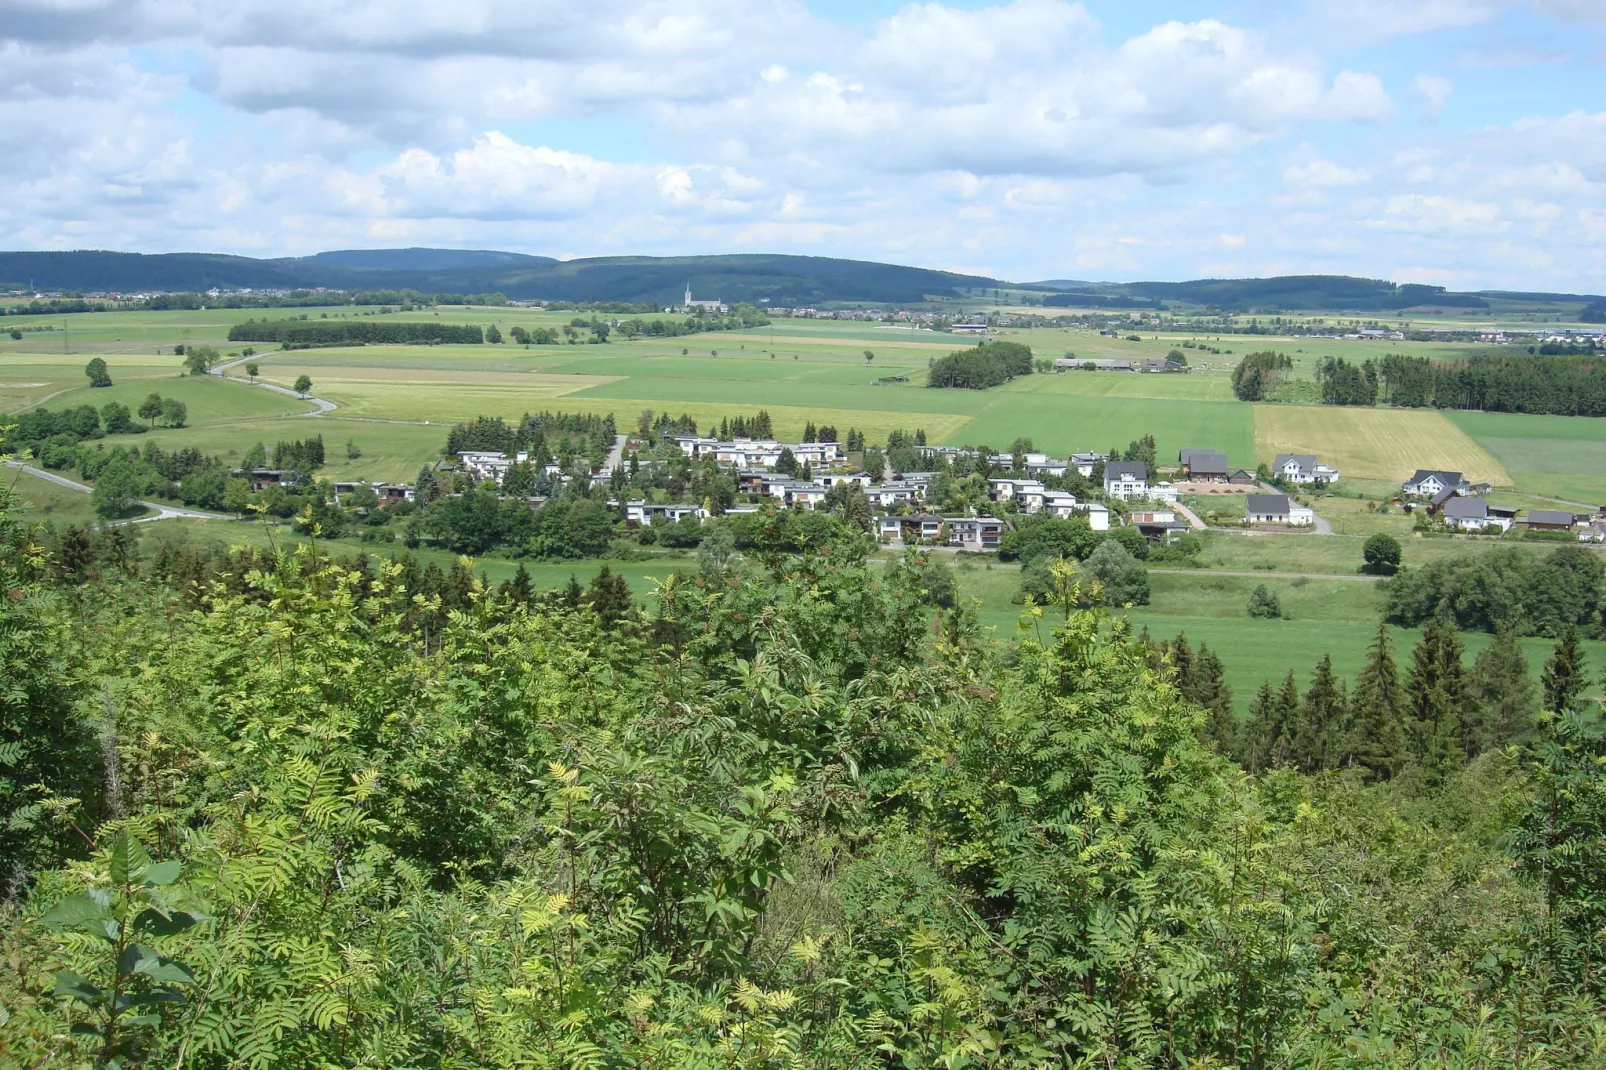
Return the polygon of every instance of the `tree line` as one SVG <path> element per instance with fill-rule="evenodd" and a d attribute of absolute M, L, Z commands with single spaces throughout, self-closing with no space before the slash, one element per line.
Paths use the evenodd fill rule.
<path fill-rule="evenodd" d="M 484 340 L 483 330 L 477 326 L 428 322 L 339 320 L 301 320 L 253 321 L 231 326 L 228 337 L 229 342 L 279 342 L 286 348 L 375 344 L 481 344 Z"/>

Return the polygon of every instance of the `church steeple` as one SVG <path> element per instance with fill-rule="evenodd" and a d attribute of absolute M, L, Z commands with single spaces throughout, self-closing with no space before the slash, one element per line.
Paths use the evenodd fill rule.
<path fill-rule="evenodd" d="M 689 280 L 688 280 L 685 291 L 683 307 L 688 308 L 692 307 L 692 300 L 693 302 L 692 292 Z"/>

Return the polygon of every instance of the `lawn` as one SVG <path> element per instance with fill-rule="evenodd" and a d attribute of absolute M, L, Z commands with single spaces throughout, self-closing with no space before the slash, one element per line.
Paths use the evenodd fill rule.
<path fill-rule="evenodd" d="M 1375 479 L 1399 482 L 1419 468 L 1458 471 L 1475 480 L 1511 487 L 1514 477 L 1498 460 L 1443 413 L 1427 410 L 1262 404 L 1253 406 L 1256 459 L 1268 463 L 1280 452 L 1308 452 L 1340 470 L 1343 478 Z"/>
<path fill-rule="evenodd" d="M 1521 490 L 1584 504 L 1606 502 L 1606 418 L 1463 412 L 1453 412 L 1447 418 L 1500 460 L 1513 475 L 1515 486 Z"/>

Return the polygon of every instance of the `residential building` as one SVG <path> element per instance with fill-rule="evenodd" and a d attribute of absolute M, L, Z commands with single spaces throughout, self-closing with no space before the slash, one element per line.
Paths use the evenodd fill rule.
<path fill-rule="evenodd" d="M 1004 532 L 1004 522 L 994 517 L 962 517 L 958 518 L 943 518 L 943 524 L 947 533 L 947 544 L 968 550 L 979 551 L 996 550 Z"/>
<path fill-rule="evenodd" d="M 897 517 L 893 516 L 882 517 L 878 521 L 878 532 L 882 538 L 909 543 L 920 541 L 935 542 L 942 538 L 944 522 L 942 517 L 929 514 Z"/>
<path fill-rule="evenodd" d="M 1068 519 L 1079 511 L 1078 499 L 1070 493 L 1059 491 L 1045 491 L 1042 496 L 1042 502 L 1038 511 L 1045 512 L 1058 519 Z"/>
<path fill-rule="evenodd" d="M 1471 488 L 1462 473 L 1436 470 L 1417 470 L 1412 477 L 1402 484 L 1402 491 L 1406 496 L 1430 499 L 1437 498 L 1446 491 L 1464 493 L 1470 493 Z"/>
<path fill-rule="evenodd" d="M 1216 451 L 1204 449 L 1184 449 L 1179 452 L 1179 462 L 1185 479 L 1190 482 L 1227 482 L 1229 478 L 1229 463 L 1226 455 Z"/>
<path fill-rule="evenodd" d="M 1107 496 L 1121 500 L 1143 499 L 1148 497 L 1147 468 L 1143 462 L 1110 461 L 1105 465 L 1104 480 L 1105 492 Z"/>
<path fill-rule="evenodd" d="M 1076 507 L 1076 511 L 1086 516 L 1088 520 L 1090 528 L 1095 531 L 1107 531 L 1111 529 L 1110 514 L 1108 507 L 1100 503 L 1086 503 Z"/>
<path fill-rule="evenodd" d="M 704 520 L 709 516 L 708 510 L 692 504 L 650 504 L 642 500 L 626 501 L 625 515 L 627 524 L 633 528 L 676 523 L 689 516 Z"/>
<path fill-rule="evenodd" d="M 1246 497 L 1246 519 L 1249 524 L 1281 524 L 1291 526 L 1313 526 L 1315 521 L 1314 511 L 1306 507 L 1294 505 L 1286 494 L 1251 494 Z"/>
<path fill-rule="evenodd" d="M 1314 454 L 1277 454 L 1271 469 L 1273 477 L 1288 483 L 1300 485 L 1333 483 L 1339 479 L 1339 472 L 1326 464 L 1321 463 Z"/>
<path fill-rule="evenodd" d="M 1070 459 L 1070 464 L 1075 467 L 1082 477 L 1090 479 L 1096 466 L 1105 459 L 1103 455 L 1096 453 L 1073 453 Z"/>
<path fill-rule="evenodd" d="M 994 501 L 1010 501 L 1033 493 L 1040 499 L 1046 488 L 1039 480 L 1023 477 L 1005 477 L 989 479 L 989 497 Z"/>
<path fill-rule="evenodd" d="M 1490 507 L 1482 498 L 1456 496 L 1444 503 L 1440 515 L 1447 525 L 1461 531 L 1480 533 L 1495 528 L 1503 532 L 1511 528 L 1510 518 L 1492 515 Z"/>
<path fill-rule="evenodd" d="M 861 472 L 844 474 L 822 474 L 816 477 L 816 481 L 828 489 L 841 484 L 851 484 L 860 486 L 868 489 L 871 485 L 872 481 L 868 473 Z"/>

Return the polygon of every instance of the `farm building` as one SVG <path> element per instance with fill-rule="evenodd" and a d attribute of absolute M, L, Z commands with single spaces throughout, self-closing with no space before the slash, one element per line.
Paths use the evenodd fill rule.
<path fill-rule="evenodd" d="M 1572 530 L 1576 523 L 1577 517 L 1572 512 L 1545 510 L 1531 510 L 1522 522 L 1531 530 L 1564 532 Z"/>

